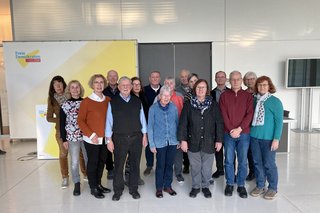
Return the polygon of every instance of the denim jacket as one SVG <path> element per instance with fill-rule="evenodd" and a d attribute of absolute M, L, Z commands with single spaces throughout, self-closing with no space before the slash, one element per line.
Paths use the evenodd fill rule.
<path fill-rule="evenodd" d="M 149 111 L 148 122 L 148 126 L 147 130 L 149 143 L 150 148 L 162 148 L 169 145 L 178 145 L 177 135 L 178 117 L 178 112 L 176 106 L 170 102 L 167 109 L 164 110 L 160 107 L 158 101 L 150 107 Z"/>

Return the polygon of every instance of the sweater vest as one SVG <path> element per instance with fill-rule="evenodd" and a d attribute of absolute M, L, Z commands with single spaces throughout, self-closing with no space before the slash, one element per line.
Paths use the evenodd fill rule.
<path fill-rule="evenodd" d="M 134 133 L 141 132 L 142 125 L 141 124 L 140 117 L 141 103 L 140 99 L 135 96 L 131 95 L 129 102 L 127 102 L 124 100 L 118 95 L 110 101 L 113 119 L 113 133 L 118 134 L 127 134 L 129 135 Z"/>

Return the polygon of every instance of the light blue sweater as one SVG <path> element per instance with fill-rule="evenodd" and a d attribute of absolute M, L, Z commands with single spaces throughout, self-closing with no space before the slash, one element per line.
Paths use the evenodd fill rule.
<path fill-rule="evenodd" d="M 178 145 L 177 136 L 178 116 L 178 112 L 176 106 L 170 102 L 168 108 L 164 111 L 159 105 L 157 101 L 149 108 L 148 125 L 147 129 L 149 144 L 150 148 L 162 148 L 169 145 Z"/>
<path fill-rule="evenodd" d="M 251 126 L 250 136 L 254 137 L 254 138 L 266 140 L 271 140 L 275 139 L 280 140 L 281 134 L 282 134 L 283 122 L 283 107 L 281 102 L 277 97 L 273 96 L 272 96 L 266 100 L 264 104 L 265 112 L 264 125 L 262 126 Z M 256 103 L 257 101 L 255 97 L 254 103 L 254 107 L 256 107 Z"/>

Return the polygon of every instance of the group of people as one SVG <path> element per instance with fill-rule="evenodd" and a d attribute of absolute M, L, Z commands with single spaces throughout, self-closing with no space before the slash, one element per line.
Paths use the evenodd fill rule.
<path fill-rule="evenodd" d="M 143 173 L 147 177 L 152 171 L 156 157 L 155 176 L 155 196 L 162 199 L 164 191 L 173 197 L 177 194 L 172 185 L 174 174 L 178 182 L 184 182 L 183 173 L 187 174 L 191 171 L 192 184 L 189 196 L 193 198 L 201 191 L 206 198 L 212 197 L 209 187 L 213 179 L 226 174 L 225 196 L 232 196 L 235 183 L 240 197 L 244 198 L 248 197 L 244 181 L 256 178 L 256 187 L 249 193 L 255 197 L 263 194 L 265 199 L 274 199 L 277 194 L 278 174 L 275 159 L 275 152 L 278 147 L 282 129 L 283 108 L 280 100 L 272 95 L 276 90 L 270 78 L 266 76 L 256 77 L 255 73 L 249 71 L 244 77 L 244 82 L 248 89 L 242 90 L 242 74 L 238 71 L 231 72 L 229 78 L 231 88 L 226 87 L 227 76 L 225 72 L 219 71 L 215 74 L 216 88 L 210 91 L 209 83 L 184 68 L 180 73 L 180 84 L 176 87 L 174 78 L 166 77 L 163 85 L 160 84 L 161 78 L 159 71 L 152 71 L 149 76 L 149 85 L 143 87 L 141 80 L 137 77 L 129 78 L 125 76 L 118 79 L 118 73 L 114 70 L 108 71 L 107 78 L 100 74 L 93 75 L 88 82 L 93 91 L 88 97 L 83 98 L 84 90 L 80 82 L 72 79 L 67 86 L 62 76 L 55 76 L 51 81 L 49 91 L 47 121 L 56 123 L 56 136 L 60 152 L 59 156 L 63 188 L 68 187 L 68 150 L 71 157 L 72 178 L 74 185 L 73 195 L 81 195 L 80 185 L 79 164 L 84 177 L 88 180 L 92 195 L 97 198 L 104 198 L 104 194 L 112 191 L 100 184 L 105 166 L 108 171 L 108 179 L 113 179 L 113 193 L 112 200 L 119 201 L 127 184 L 129 192 L 134 199 L 139 199 L 138 186 L 145 184 L 140 175 L 140 163 L 143 147 L 145 147 L 146 167 Z M 213 159 L 216 158 L 216 171 L 212 174 Z M 269 184 L 265 190 L 266 180 Z M 249 174 L 247 167 L 249 161 Z"/>

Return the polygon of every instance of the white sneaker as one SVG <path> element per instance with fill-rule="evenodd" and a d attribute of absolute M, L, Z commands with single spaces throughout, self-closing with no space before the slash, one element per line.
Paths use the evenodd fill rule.
<path fill-rule="evenodd" d="M 62 181 L 61 187 L 64 189 L 68 187 L 69 183 L 69 179 L 67 178 L 63 178 Z"/>
<path fill-rule="evenodd" d="M 85 176 L 83 178 L 84 181 L 88 182 L 88 178 L 89 177 Z"/>

